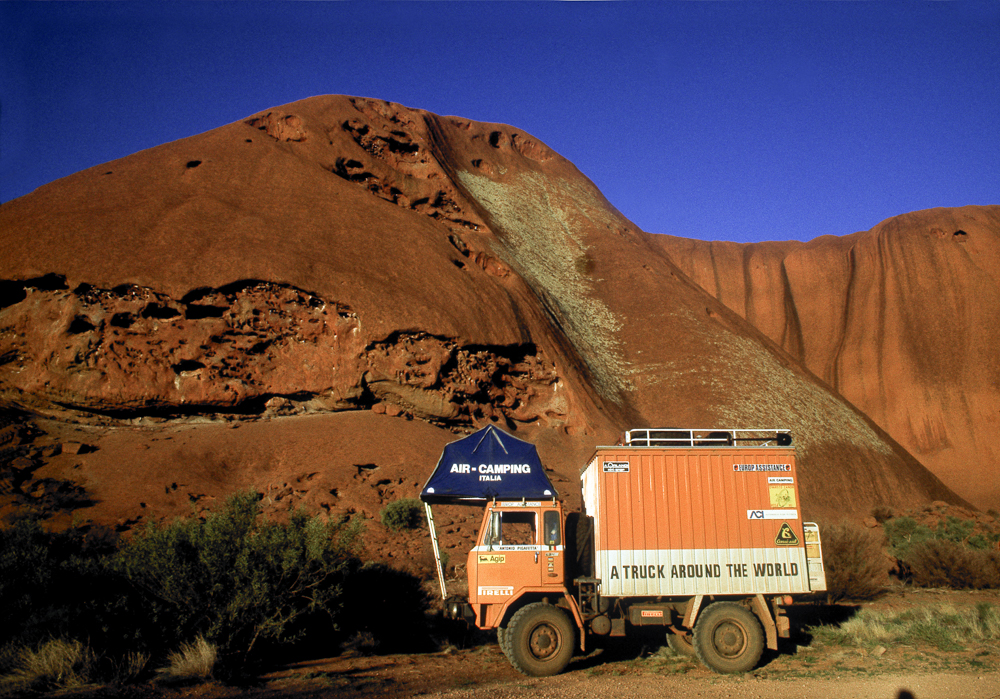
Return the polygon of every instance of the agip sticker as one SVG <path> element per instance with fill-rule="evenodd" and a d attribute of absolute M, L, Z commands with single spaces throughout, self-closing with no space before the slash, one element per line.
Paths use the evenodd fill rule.
<path fill-rule="evenodd" d="M 505 562 L 505 556 L 501 554 L 478 554 L 478 564 L 501 564 Z"/>

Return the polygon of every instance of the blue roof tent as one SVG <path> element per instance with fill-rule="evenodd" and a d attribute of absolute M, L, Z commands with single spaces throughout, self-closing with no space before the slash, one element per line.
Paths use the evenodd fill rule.
<path fill-rule="evenodd" d="M 474 434 L 446 445 L 435 469 L 423 488 L 420 497 L 425 503 L 441 503 L 469 501 L 486 501 L 496 499 L 549 499 L 557 497 L 557 492 L 544 471 L 534 445 L 516 438 L 493 425 L 489 425 Z"/>

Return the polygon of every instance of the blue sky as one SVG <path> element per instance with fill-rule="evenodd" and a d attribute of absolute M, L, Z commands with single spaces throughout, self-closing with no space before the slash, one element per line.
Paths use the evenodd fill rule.
<path fill-rule="evenodd" d="M 0 2 L 0 202 L 79 170 L 229 123 L 261 110 L 318 94 L 347 94 L 381 98 L 438 113 L 509 124 L 535 135 L 575 164 L 619 210 L 644 230 L 695 238 L 741 241 L 799 239 L 864 230 L 893 215 L 938 206 L 1000 203 L 1000 3 L 710 2 L 342 2 L 81 2 L 35 3 Z"/>

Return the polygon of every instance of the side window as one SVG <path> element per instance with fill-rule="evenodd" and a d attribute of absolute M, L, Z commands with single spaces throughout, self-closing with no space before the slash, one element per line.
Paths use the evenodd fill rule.
<path fill-rule="evenodd" d="M 501 539 L 501 525 L 500 512 L 495 511 L 491 513 L 490 521 L 485 534 L 483 543 L 490 548 L 500 545 Z"/>
<path fill-rule="evenodd" d="M 491 548 L 498 546 L 525 545 L 537 545 L 538 541 L 537 530 L 537 516 L 535 512 L 513 511 L 494 511 L 491 516 L 488 527 L 483 539 L 483 544 Z"/>
<path fill-rule="evenodd" d="M 554 510 L 549 510 L 544 512 L 543 517 L 543 545 L 555 547 L 561 544 L 559 513 Z"/>
<path fill-rule="evenodd" d="M 502 545 L 533 545 L 537 544 L 536 512 L 502 512 Z"/>

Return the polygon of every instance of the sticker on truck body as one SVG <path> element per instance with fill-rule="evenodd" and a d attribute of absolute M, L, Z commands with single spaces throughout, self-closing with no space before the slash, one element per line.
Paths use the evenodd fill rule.
<path fill-rule="evenodd" d="M 607 461 L 603 463 L 603 471 L 607 473 L 625 473 L 630 472 L 630 461 Z"/>
<path fill-rule="evenodd" d="M 791 464 L 733 464 L 733 472 L 791 472 Z"/>
<path fill-rule="evenodd" d="M 514 590 L 513 586 L 480 586 L 478 589 L 478 593 L 479 597 L 508 597 L 513 595 Z"/>
<path fill-rule="evenodd" d="M 794 532 L 788 523 L 784 522 L 775 538 L 775 544 L 779 546 L 798 546 L 799 541 Z"/>
<path fill-rule="evenodd" d="M 798 514 L 797 510 L 764 509 L 760 510 L 747 510 L 747 519 L 752 520 L 783 519 L 798 519 Z"/>
<path fill-rule="evenodd" d="M 790 476 L 772 476 L 768 478 L 768 484 L 783 484 L 790 485 L 794 483 L 794 478 Z"/>
<path fill-rule="evenodd" d="M 505 562 L 505 556 L 501 554 L 478 554 L 478 562 L 480 565 L 485 564 L 501 564 Z"/>
<path fill-rule="evenodd" d="M 782 485 L 769 485 L 769 497 L 771 506 L 775 508 L 791 508 L 796 507 L 796 501 L 794 488 Z"/>

